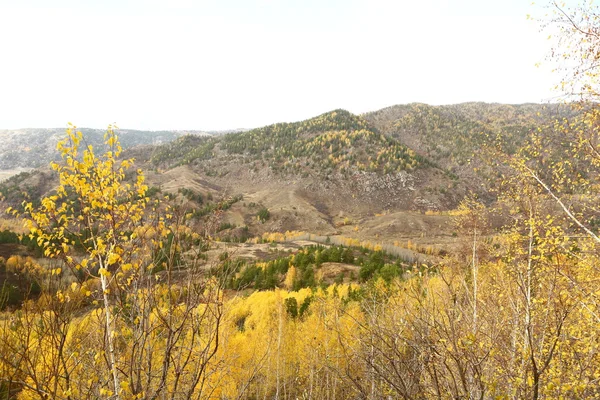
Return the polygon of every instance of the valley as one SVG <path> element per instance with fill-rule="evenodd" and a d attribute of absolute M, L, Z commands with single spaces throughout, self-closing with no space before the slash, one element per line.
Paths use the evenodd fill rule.
<path fill-rule="evenodd" d="M 527 2 L 271 1 L 56 2 L 8 2 L 0 6 L 2 42 L 0 138 L 0 400 L 507 400 L 600 399 L 600 7 L 592 1 L 550 1 L 540 5 Z"/>
<path fill-rule="evenodd" d="M 545 358 L 554 369 L 545 371 L 545 394 L 597 395 L 593 379 L 579 387 L 571 385 L 594 371 L 596 362 L 577 366 L 575 378 L 562 369 L 591 348 L 588 356 L 597 361 L 595 321 L 585 311 L 595 306 L 593 267 L 598 259 L 593 236 L 582 234 L 580 224 L 597 231 L 598 221 L 594 157 L 579 156 L 566 143 L 589 116 L 586 111 L 551 105 L 467 103 L 453 106 L 403 105 L 357 116 L 339 109 L 303 121 L 273 125 L 221 135 L 176 135 L 164 143 L 137 142 L 134 134 L 122 147 L 120 142 L 131 132 L 108 129 L 104 143 L 89 145 L 83 131 L 71 129 L 57 147 L 63 160 L 28 170 L 5 170 L 7 178 L 0 183 L 0 207 L 7 210 L 0 225 L 0 396 L 28 398 L 54 391 L 70 398 L 114 398 L 145 398 L 147 391 L 188 399 L 191 393 L 202 399 L 307 398 L 435 398 L 488 397 L 512 392 L 514 398 L 530 396 L 531 385 L 538 358 Z M 573 210 L 569 217 L 555 200 L 558 194 Z M 56 152 L 38 153 L 38 159 L 57 160 Z M 461 370 L 466 377 L 460 387 L 451 383 Z M 581 340 L 563 336 L 563 325 Z M 570 353 L 564 350 L 574 342 L 582 348 Z M 47 382 L 61 382 L 61 388 L 50 389 Z M 554 346 L 562 346 L 561 358 L 555 357 Z"/>

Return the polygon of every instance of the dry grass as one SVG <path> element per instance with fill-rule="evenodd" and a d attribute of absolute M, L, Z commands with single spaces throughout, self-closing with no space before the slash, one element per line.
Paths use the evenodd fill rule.
<path fill-rule="evenodd" d="M 19 234 L 25 233 L 26 231 L 21 220 L 17 219 L 0 218 L 0 231 L 7 230 L 9 230 Z M 0 212 L 2 211 L 4 210 L 0 210 Z"/>

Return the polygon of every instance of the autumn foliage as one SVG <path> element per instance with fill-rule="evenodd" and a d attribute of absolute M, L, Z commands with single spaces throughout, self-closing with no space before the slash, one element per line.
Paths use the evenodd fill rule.
<path fill-rule="evenodd" d="M 570 47 L 561 57 L 581 62 L 568 86 L 581 101 L 572 105 L 583 111 L 573 120 L 559 120 L 551 129 L 533 128 L 525 144 L 508 152 L 506 142 L 485 148 L 490 168 L 497 175 L 495 204 L 486 204 L 475 195 L 467 196 L 451 214 L 456 228 L 456 248 L 446 257 L 410 242 L 389 247 L 426 251 L 442 260 L 436 265 L 392 261 L 384 245 L 350 238 L 324 239 L 326 247 L 308 247 L 275 259 L 246 264 L 232 260 L 226 252 L 217 265 L 207 265 L 202 255 L 209 239 L 190 229 L 188 210 L 170 199 L 151 200 L 142 170 L 131 171 L 135 160 L 120 158 L 122 150 L 113 126 L 106 131 L 104 152 L 99 156 L 73 125 L 58 146 L 63 160 L 52 165 L 60 184 L 37 205 L 25 201 L 22 210 L 9 212 L 25 220 L 29 239 L 43 249 L 44 259 L 16 256 L 0 260 L 0 274 L 11 277 L 23 298 L 10 298 L 16 291 L 2 286 L 0 322 L 0 399 L 533 399 L 600 398 L 600 317 L 598 212 L 600 120 L 597 104 L 598 14 L 587 8 L 570 10 L 555 4 L 556 18 Z M 339 110 L 304 124 L 278 124 L 224 140 L 224 149 L 231 153 L 275 152 L 283 168 L 303 168 L 293 159 L 301 155 L 340 169 L 357 160 L 361 169 L 394 173 L 418 168 L 424 162 L 411 149 L 368 129 L 366 121 Z M 313 271 L 325 261 L 360 270 L 354 281 L 325 282 Z M 309 232 L 272 232 L 256 240 L 267 243 L 310 238 Z M 366 148 L 380 149 L 374 154 L 353 154 L 341 150 L 352 141 L 363 141 Z M 304 135 L 301 147 L 283 146 L 291 136 Z M 208 157 L 215 145 L 207 139 L 197 157 Z M 359 264 L 352 253 L 360 247 L 366 261 Z M 328 130 L 321 136 L 310 135 L 316 128 Z M 500 228 L 492 227 L 493 218 L 503 221 Z M 279 147 L 263 139 L 270 134 Z"/>

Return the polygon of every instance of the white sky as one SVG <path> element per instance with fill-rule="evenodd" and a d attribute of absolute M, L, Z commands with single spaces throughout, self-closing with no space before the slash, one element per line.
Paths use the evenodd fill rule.
<path fill-rule="evenodd" d="M 549 46 L 546 35 L 525 15 L 545 13 L 543 5 L 533 5 L 527 0 L 127 0 L 88 1 L 84 0 L 0 0 L 0 128 L 61 127 L 70 121 L 82 127 L 102 128 L 115 121 L 121 128 L 144 129 L 205 129 L 250 128 L 277 122 L 301 120 L 341 107 L 358 114 L 401 103 L 418 102 L 446 104 L 474 101 L 513 103 L 548 101 L 554 94 L 551 89 L 558 79 L 544 62 Z"/>

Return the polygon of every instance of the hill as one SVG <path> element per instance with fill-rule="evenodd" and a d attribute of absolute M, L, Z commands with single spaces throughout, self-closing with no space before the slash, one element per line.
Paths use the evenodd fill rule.
<path fill-rule="evenodd" d="M 56 143 L 64 136 L 65 128 L 59 128 L 43 129 L 27 128 L 15 130 L 0 130 L 0 170 L 12 170 L 22 168 L 35 168 L 47 166 L 52 161 L 59 157 L 56 151 Z M 209 135 L 209 133 L 200 131 L 148 131 L 120 129 L 119 134 L 121 143 L 124 148 L 128 148 L 140 145 L 151 144 L 156 145 L 167 142 L 186 134 L 201 135 Z M 102 144 L 105 130 L 85 128 L 80 128 L 88 144 L 97 146 Z"/>
<path fill-rule="evenodd" d="M 212 209 L 225 207 L 214 227 L 223 236 L 244 237 L 291 230 L 305 231 L 321 235 L 340 235 L 368 240 L 381 238 L 390 242 L 417 240 L 424 245 L 446 245 L 453 232 L 448 217 L 439 213 L 455 208 L 468 192 L 480 193 L 488 201 L 493 201 L 487 191 L 492 182 L 480 172 L 473 171 L 483 162 L 479 158 L 481 148 L 501 138 L 506 152 L 511 152 L 526 141 L 533 129 L 553 125 L 557 119 L 572 116 L 572 111 L 566 107 L 551 105 L 511 105 L 468 103 L 450 106 L 430 106 L 422 104 L 399 105 L 358 116 L 344 110 L 335 110 L 304 121 L 275 124 L 246 131 L 213 136 L 185 135 L 162 136 L 155 132 L 145 139 L 175 137 L 160 144 L 133 145 L 141 132 L 122 131 L 119 135 L 129 148 L 124 156 L 135 158 L 137 166 L 144 169 L 153 193 L 167 193 L 177 196 L 201 218 Z M 53 187 L 52 172 L 41 170 L 19 175 L 0 186 L 8 204 L 20 204 L 24 192 L 33 200 Z M 269 210 L 269 219 L 259 217 L 260 210 Z"/>
<path fill-rule="evenodd" d="M 335 231 L 336 216 L 346 214 L 365 216 L 391 209 L 413 210 L 444 209 L 456 204 L 462 193 L 455 178 L 393 137 L 382 134 L 363 118 L 343 110 L 336 110 L 305 121 L 275 124 L 241 133 L 226 135 L 220 138 L 202 138 L 186 136 L 152 150 L 133 152 L 156 170 L 160 174 L 177 167 L 180 175 L 188 175 L 193 180 L 208 182 L 230 194 L 243 193 L 269 208 L 277 209 L 286 215 L 283 219 L 290 222 L 274 228 L 281 229 L 297 229 L 315 218 L 301 218 L 303 204 L 308 206 L 309 214 L 316 216 L 317 225 L 322 224 L 321 232 Z M 446 190 L 455 187 L 455 191 Z"/>
<path fill-rule="evenodd" d="M 513 153 L 535 129 L 552 126 L 556 120 L 574 117 L 575 113 L 569 106 L 558 104 L 526 104 L 514 105 L 491 103 L 475 103 L 435 106 L 418 103 L 391 106 L 377 111 L 364 114 L 363 117 L 373 126 L 384 134 L 395 138 L 436 163 L 457 173 L 476 156 L 480 147 L 499 137 L 507 153 Z"/>

